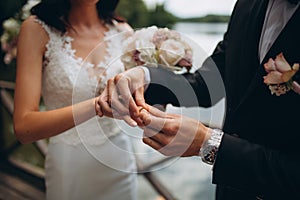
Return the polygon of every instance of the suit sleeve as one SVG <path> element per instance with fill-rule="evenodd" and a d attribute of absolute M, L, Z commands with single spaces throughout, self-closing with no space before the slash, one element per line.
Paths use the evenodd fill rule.
<path fill-rule="evenodd" d="M 150 104 L 166 104 L 170 103 L 175 106 L 196 106 L 209 107 L 215 104 L 225 96 L 225 90 L 223 82 L 224 61 L 225 47 L 225 42 L 221 41 L 217 46 L 212 56 L 208 57 L 200 68 L 194 73 L 186 73 L 182 75 L 179 75 L 160 67 L 156 68 L 148 67 L 150 73 L 151 81 L 145 94 L 146 101 Z"/>
<path fill-rule="evenodd" d="M 278 199 L 278 195 L 285 194 L 285 199 L 289 199 L 289 195 L 295 199 L 296 195 L 300 200 L 300 173 L 299 169 L 300 163 L 300 158 L 295 151 L 291 149 L 287 149 L 287 152 L 283 151 L 273 150 L 261 145 L 251 143 L 248 141 L 226 134 L 224 134 L 213 169 L 213 183 L 246 191 L 258 196 L 271 195 L 271 199 Z"/>

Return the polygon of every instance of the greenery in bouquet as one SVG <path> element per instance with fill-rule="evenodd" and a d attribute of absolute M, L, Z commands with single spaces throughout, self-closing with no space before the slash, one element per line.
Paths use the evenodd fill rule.
<path fill-rule="evenodd" d="M 40 1 L 38 0 L 28 0 L 28 1 L 22 8 L 15 16 L 8 19 L 3 22 L 3 33 L 1 36 L 1 47 L 4 52 L 5 52 L 4 59 L 4 63 L 8 65 L 9 64 L 15 59 L 17 52 L 17 42 L 21 24 L 24 20 L 30 16 L 30 9 Z"/>
<path fill-rule="evenodd" d="M 185 70 L 189 71 L 192 66 L 192 58 L 193 54 L 192 49 L 188 43 L 182 38 L 181 34 L 173 30 L 166 28 L 159 28 L 155 26 L 150 26 L 152 27 L 143 28 L 136 31 L 129 37 L 124 41 L 123 50 L 123 55 L 121 56 L 121 60 L 123 63 L 126 70 L 134 67 L 142 65 L 153 66 L 163 66 L 173 71 L 180 71 Z"/>

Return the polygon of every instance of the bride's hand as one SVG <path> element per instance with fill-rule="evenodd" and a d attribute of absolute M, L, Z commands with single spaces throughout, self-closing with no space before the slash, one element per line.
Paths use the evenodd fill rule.
<path fill-rule="evenodd" d="M 296 81 L 292 81 L 294 82 L 292 83 L 294 92 L 298 93 L 299 95 L 300 93 L 300 86 Z"/>
<path fill-rule="evenodd" d="M 109 80 L 106 87 L 104 92 L 101 95 L 98 102 L 104 114 L 104 115 L 108 115 L 112 116 L 112 114 L 119 116 L 126 116 L 126 122 L 133 124 L 132 120 L 129 120 L 128 117 L 129 116 L 139 125 L 142 123 L 138 116 L 140 107 L 148 108 L 145 102 L 144 95 L 144 72 L 142 68 L 137 67 L 126 71 L 110 79 Z"/>
<path fill-rule="evenodd" d="M 120 119 L 124 120 L 128 125 L 133 126 L 137 126 L 137 123 L 127 114 L 120 114 L 112 109 L 109 102 L 108 88 L 106 87 L 99 97 L 96 98 L 95 107 L 96 112 L 98 116 L 102 117 L 103 115 L 109 117 L 113 118 Z"/>

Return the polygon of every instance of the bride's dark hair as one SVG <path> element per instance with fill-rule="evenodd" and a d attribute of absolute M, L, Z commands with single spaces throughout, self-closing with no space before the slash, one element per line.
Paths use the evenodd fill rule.
<path fill-rule="evenodd" d="M 36 16 L 47 24 L 53 27 L 62 32 L 66 32 L 66 27 L 70 25 L 68 21 L 68 14 L 71 6 L 70 1 L 71 0 L 42 0 L 42 1 L 31 9 L 31 14 L 36 15 Z M 115 10 L 119 2 L 119 0 L 101 0 L 96 4 L 97 8 L 99 16 L 99 17 L 105 21 L 105 23 L 112 23 L 112 20 L 115 20 L 119 22 L 124 22 L 124 19 L 117 15 L 116 16 Z"/>

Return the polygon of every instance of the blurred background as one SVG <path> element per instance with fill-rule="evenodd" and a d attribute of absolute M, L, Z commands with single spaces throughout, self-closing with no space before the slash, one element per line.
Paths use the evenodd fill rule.
<path fill-rule="evenodd" d="M 17 174 L 20 165 L 26 175 L 20 173 L 20 177 L 25 177 L 25 181 L 35 185 L 42 184 L 43 178 L 43 167 L 45 150 L 47 142 L 38 143 L 26 145 L 20 145 L 15 139 L 13 132 L 12 118 L 13 104 L 13 92 L 16 68 L 16 62 L 15 58 L 17 37 L 20 24 L 28 15 L 28 8 L 37 1 L 18 0 L 16 1 L 0 0 L 0 30 L 1 40 L 0 65 L 0 176 L 0 199 L 6 199 L 1 195 L 1 191 L 5 189 L 3 185 L 8 185 L 7 174 Z M 140 28 L 155 25 L 159 27 L 166 27 L 176 30 L 185 35 L 201 48 L 209 55 L 220 40 L 226 30 L 228 21 L 236 0 L 125 0 L 121 0 L 117 10 L 120 15 L 124 17 L 133 28 Z M 198 157 L 176 159 L 171 162 L 162 162 L 164 165 L 158 162 L 157 167 L 150 176 L 154 176 L 157 184 L 151 182 L 152 178 L 146 175 L 139 177 L 139 199 L 148 200 L 159 199 L 163 195 L 165 199 L 210 200 L 214 199 L 214 185 L 211 184 L 211 167 L 202 163 Z M 224 110 L 224 101 L 209 109 L 199 107 L 178 109 L 168 105 L 167 112 L 181 113 L 198 119 L 204 122 L 211 122 L 217 125 L 221 126 L 222 122 L 222 113 Z M 137 140 L 133 140 L 134 145 L 141 151 L 150 151 L 150 149 Z M 170 195 L 164 195 L 156 188 L 160 183 Z M 35 192 L 44 190 L 44 186 L 35 186 L 34 190 Z M 136 134 L 140 134 L 140 131 L 136 129 L 127 131 Z M 154 159 L 161 160 L 166 159 L 160 154 Z M 219 116 L 212 118 L 212 112 L 221 113 Z M 147 163 L 141 157 L 141 163 Z"/>

